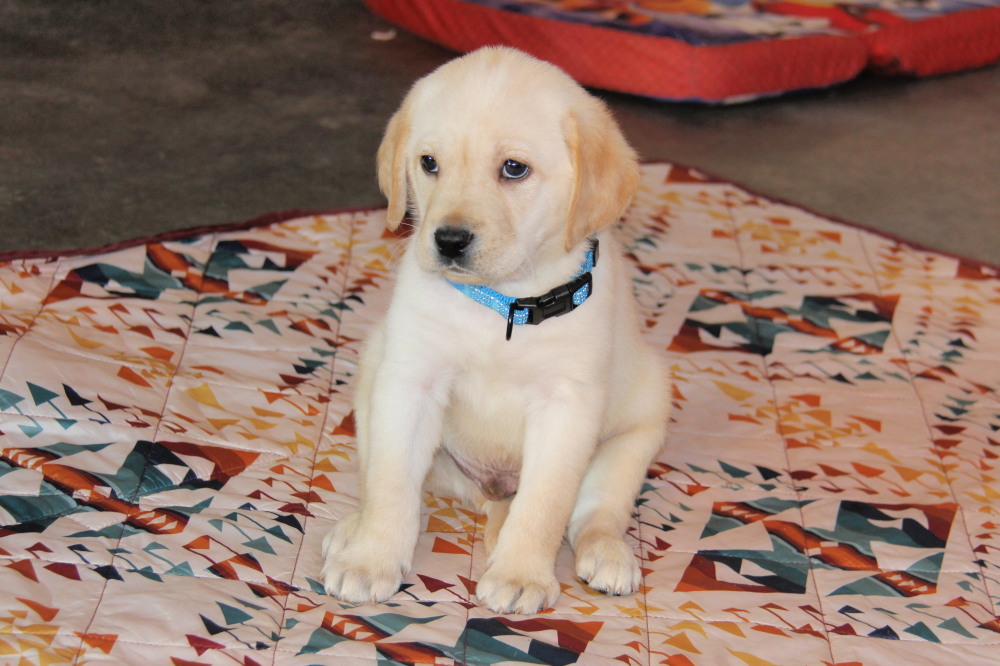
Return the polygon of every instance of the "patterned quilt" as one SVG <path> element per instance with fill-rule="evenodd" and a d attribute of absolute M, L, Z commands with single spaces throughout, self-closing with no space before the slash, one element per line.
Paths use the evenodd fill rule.
<path fill-rule="evenodd" d="M 926 251 L 774 201 L 685 167 L 649 164 L 637 199 L 620 226 L 648 336 L 668 357 L 676 379 L 673 430 L 636 503 L 629 539 L 642 560 L 643 588 L 633 597 L 607 597 L 591 591 L 573 576 L 572 555 L 564 545 L 557 569 L 563 593 L 555 608 L 534 616 L 497 616 L 476 605 L 473 591 L 485 565 L 478 509 L 447 497 L 424 496 L 423 527 L 413 568 L 397 595 L 384 604 L 351 606 L 326 596 L 319 582 L 321 541 L 329 527 L 359 501 L 350 393 L 361 341 L 386 305 L 401 240 L 383 233 L 384 210 L 296 216 L 259 226 L 150 240 L 126 248 L 52 257 L 4 257 L 0 270 L 0 662 L 14 664 L 638 664 L 700 665 L 995 664 L 1000 662 L 1000 396 L 1000 274 L 990 267 Z"/>

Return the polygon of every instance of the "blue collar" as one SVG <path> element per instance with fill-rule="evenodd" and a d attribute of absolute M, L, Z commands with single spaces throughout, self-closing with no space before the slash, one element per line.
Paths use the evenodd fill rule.
<path fill-rule="evenodd" d="M 573 310 L 584 302 L 593 292 L 591 272 L 598 262 L 599 246 L 596 236 L 589 240 L 591 246 L 580 269 L 569 282 L 559 286 L 538 297 L 518 298 L 505 295 L 485 286 L 460 283 L 449 281 L 451 285 L 477 302 L 488 307 L 507 319 L 506 340 L 511 339 L 513 325 L 538 324 L 548 318 L 565 314 Z"/>

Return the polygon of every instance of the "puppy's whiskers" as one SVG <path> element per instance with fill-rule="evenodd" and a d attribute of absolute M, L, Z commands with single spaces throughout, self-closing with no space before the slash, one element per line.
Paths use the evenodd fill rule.
<path fill-rule="evenodd" d="M 394 268 L 398 263 L 410 239 L 416 232 L 416 222 L 407 217 L 400 226 L 410 230 L 404 236 L 394 239 L 388 243 L 388 247 L 390 254 L 387 262 L 389 266 Z"/>

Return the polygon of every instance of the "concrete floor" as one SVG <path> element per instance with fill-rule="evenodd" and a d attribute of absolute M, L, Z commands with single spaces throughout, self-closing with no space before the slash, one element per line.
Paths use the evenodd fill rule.
<path fill-rule="evenodd" d="M 382 206 L 374 177 L 374 155 L 384 125 L 412 81 L 454 55 L 402 32 L 392 41 L 373 41 L 372 32 L 390 27 L 353 0 L 171 0 L 107 0 L 69 3 L 58 0 L 0 0 L 0 250 L 89 247 L 178 228 L 239 221 L 274 210 Z M 999 264 L 1000 256 L 1000 66 L 920 81 L 865 78 L 837 88 L 733 107 L 714 108 L 605 94 L 634 145 L 646 160 L 670 160 L 694 166 L 760 191 L 936 248 Z"/>

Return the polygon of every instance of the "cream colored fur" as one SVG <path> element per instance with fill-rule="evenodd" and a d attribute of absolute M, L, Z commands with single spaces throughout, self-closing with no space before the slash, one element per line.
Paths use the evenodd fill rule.
<path fill-rule="evenodd" d="M 419 529 L 422 487 L 484 503 L 489 519 L 483 538 L 490 555 L 475 592 L 481 604 L 496 612 L 534 613 L 555 603 L 560 590 L 553 568 L 564 534 L 576 554 L 576 573 L 593 588 L 613 594 L 632 594 L 641 582 L 637 559 L 623 539 L 645 471 L 664 441 L 670 401 L 668 373 L 661 359 L 641 340 L 628 269 L 608 229 L 624 211 L 638 183 L 637 160 L 606 108 L 557 68 L 509 48 L 486 48 L 450 62 L 416 83 L 390 122 L 378 154 L 378 179 L 389 200 L 387 226 L 396 228 L 409 208 L 416 228 L 402 259 L 389 312 L 368 341 L 359 372 L 355 401 L 362 494 L 360 509 L 339 522 L 326 538 L 323 578 L 328 593 L 348 602 L 382 601 L 395 594 L 409 569 Z M 571 279 L 582 263 L 592 233 L 600 238 L 601 255 L 593 274 L 594 293 L 579 309 L 536 326 L 517 326 L 506 342 L 504 318 L 457 291 L 446 279 L 486 285 L 512 296 L 537 296 Z M 513 498 L 490 502 L 457 466 L 454 457 L 488 469 L 519 470 L 519 485 Z M 461 266 L 443 259 L 434 239 L 437 229 L 457 224 L 475 234 Z M 528 175 L 517 181 L 500 175 L 507 159 L 529 165 Z M 429 174 L 420 164 L 422 155 L 434 156 L 439 171 Z"/>

